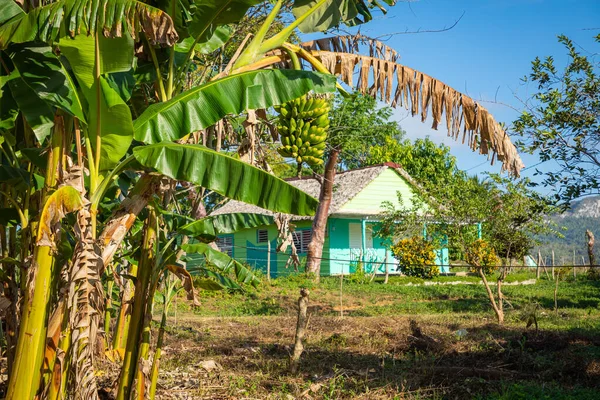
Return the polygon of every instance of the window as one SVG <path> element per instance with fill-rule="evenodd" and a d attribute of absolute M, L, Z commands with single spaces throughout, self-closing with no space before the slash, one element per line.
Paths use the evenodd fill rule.
<path fill-rule="evenodd" d="M 362 228 L 361 223 L 349 223 L 349 244 L 351 249 L 362 249 Z M 371 227 L 368 224 L 365 228 L 365 237 L 366 241 L 365 246 L 367 248 L 373 248 L 373 236 Z"/>
<path fill-rule="evenodd" d="M 292 233 L 294 244 L 296 248 L 298 253 L 306 253 L 311 239 L 312 231 L 311 229 L 301 229 L 303 230 L 298 230 Z"/>
<path fill-rule="evenodd" d="M 222 236 L 218 237 L 216 243 L 219 248 L 221 252 L 225 253 L 231 257 L 233 257 L 233 235 L 229 235 L 225 236 Z"/>
<path fill-rule="evenodd" d="M 260 229 L 258 230 L 257 231 L 257 243 L 267 243 L 268 241 L 268 231 L 265 229 Z"/>

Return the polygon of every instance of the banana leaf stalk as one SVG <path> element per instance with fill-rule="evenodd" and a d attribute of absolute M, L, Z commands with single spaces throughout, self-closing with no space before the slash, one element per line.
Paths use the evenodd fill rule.
<path fill-rule="evenodd" d="M 121 351 L 125 351 L 130 324 L 132 305 L 131 306 L 132 294 L 132 281 L 128 278 L 124 285 L 121 298 L 121 304 L 114 331 L 112 346 L 113 350 Z M 131 264 L 129 268 L 129 275 L 133 277 L 137 277 L 137 265 Z"/>
<path fill-rule="evenodd" d="M 104 326 L 105 338 L 104 337 L 105 343 L 105 350 L 109 349 L 110 338 L 109 337 L 111 317 L 112 305 L 112 294 L 114 285 L 114 281 L 111 276 L 113 272 L 109 269 L 107 269 L 109 279 L 107 283 L 106 295 L 105 306 Z"/>

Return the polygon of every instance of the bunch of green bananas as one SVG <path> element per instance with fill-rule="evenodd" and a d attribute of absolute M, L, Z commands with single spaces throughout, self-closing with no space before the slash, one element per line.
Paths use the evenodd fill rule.
<path fill-rule="evenodd" d="M 329 120 L 328 116 L 330 109 L 329 103 L 326 99 L 318 98 L 310 98 L 303 96 L 288 102 L 276 108 L 280 115 L 279 117 L 278 128 L 281 137 L 282 147 L 277 150 L 282 156 L 295 158 L 299 165 L 304 162 L 313 167 L 323 163 L 323 157 L 329 124 Z"/>

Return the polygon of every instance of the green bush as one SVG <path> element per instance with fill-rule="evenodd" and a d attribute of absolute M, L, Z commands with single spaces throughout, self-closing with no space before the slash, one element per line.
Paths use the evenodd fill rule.
<path fill-rule="evenodd" d="M 429 279 L 439 275 L 439 268 L 435 263 L 436 257 L 434 244 L 420 237 L 414 237 L 401 240 L 391 247 L 392 252 L 399 263 L 399 265 L 404 275 Z"/>

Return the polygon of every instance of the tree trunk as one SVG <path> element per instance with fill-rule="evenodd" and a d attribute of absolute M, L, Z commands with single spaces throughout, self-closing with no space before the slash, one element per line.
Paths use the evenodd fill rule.
<path fill-rule="evenodd" d="M 330 154 L 325 167 L 324 178 L 321 187 L 319 199 L 319 204 L 312 225 L 312 233 L 311 240 L 308 246 L 306 270 L 307 274 L 313 274 L 316 281 L 319 282 L 320 274 L 321 259 L 322 255 L 329 210 L 333 194 L 333 187 L 336 171 L 337 160 L 339 153 L 339 149 L 333 149 Z"/>
<path fill-rule="evenodd" d="M 504 320 L 503 310 L 500 309 L 497 304 L 484 272 L 482 268 L 477 268 L 486 290 L 492 307 L 497 317 L 498 324 L 502 324 Z"/>
<path fill-rule="evenodd" d="M 309 299 L 309 290 L 304 288 L 299 291 L 301 296 L 298 300 L 298 315 L 293 354 L 290 359 L 290 372 L 295 373 L 297 372 L 301 355 L 304 349 L 302 341 L 305 333 L 308 321 L 307 315 L 307 311 Z"/>
<path fill-rule="evenodd" d="M 505 267 L 501 268 L 499 276 L 497 282 L 497 289 L 498 305 L 498 309 L 499 309 L 502 314 L 503 312 L 503 303 L 504 297 L 502 291 L 502 285 L 505 279 L 507 274 L 507 271 Z"/>
<path fill-rule="evenodd" d="M 595 259 L 594 250 L 595 239 L 594 234 L 590 230 L 586 230 L 587 242 L 587 247 L 590 267 L 593 267 L 596 263 Z"/>
<path fill-rule="evenodd" d="M 389 279 L 389 266 L 388 264 L 389 260 L 388 255 L 388 251 L 386 248 L 385 261 L 385 275 L 384 284 L 387 284 Z"/>

